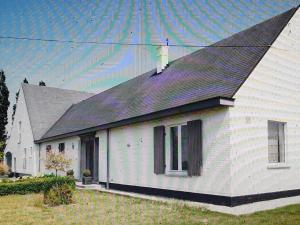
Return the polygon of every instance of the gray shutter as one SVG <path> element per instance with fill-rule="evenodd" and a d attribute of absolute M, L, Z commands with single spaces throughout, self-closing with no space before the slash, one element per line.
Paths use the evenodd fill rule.
<path fill-rule="evenodd" d="M 157 174 L 164 174 L 165 170 L 165 127 L 163 126 L 156 126 L 158 127 L 154 127 L 154 173 Z"/>
<path fill-rule="evenodd" d="M 187 122 L 188 136 L 188 175 L 191 176 L 199 176 L 201 175 L 202 157 L 202 121 L 200 120 L 195 120 L 193 121 L 189 121 Z"/>
<path fill-rule="evenodd" d="M 94 147 L 94 166 L 93 173 L 94 171 L 93 177 L 94 181 L 98 181 L 99 179 L 99 138 L 97 138 L 99 137 L 95 138 Z"/>

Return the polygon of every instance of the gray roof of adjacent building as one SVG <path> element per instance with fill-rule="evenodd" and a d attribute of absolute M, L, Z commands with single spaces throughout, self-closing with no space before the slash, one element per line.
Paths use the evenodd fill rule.
<path fill-rule="evenodd" d="M 77 91 L 61 89 L 57 88 L 27 84 L 22 84 L 22 89 L 23 91 L 29 118 L 34 140 L 39 140 L 46 132 L 66 111 L 72 104 L 75 104 L 94 95 L 95 94 Z"/>
<path fill-rule="evenodd" d="M 156 70 L 152 70 L 148 72 L 96 95 L 70 107 L 60 118 L 43 136 L 41 141 L 67 134 L 74 134 L 80 131 L 88 131 L 94 128 L 102 128 L 120 121 L 127 121 L 132 118 L 137 118 L 159 112 L 162 112 L 190 104 L 197 103 L 206 102 L 211 99 L 219 98 L 232 99 L 238 90 L 249 76 L 297 10 L 297 8 L 293 8 L 288 11 L 231 36 L 216 43 L 169 63 L 168 67 L 159 74 L 156 74 Z"/>

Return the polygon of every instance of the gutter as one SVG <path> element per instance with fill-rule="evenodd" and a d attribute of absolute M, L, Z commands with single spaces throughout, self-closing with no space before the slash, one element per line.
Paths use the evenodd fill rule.
<path fill-rule="evenodd" d="M 50 137 L 42 138 L 33 142 L 38 143 L 43 143 L 43 142 L 55 140 L 73 136 L 76 136 L 92 132 L 123 126 L 135 123 L 143 122 L 147 121 L 161 118 L 175 115 L 183 113 L 191 112 L 201 110 L 217 107 L 234 107 L 234 98 L 218 97 L 213 98 L 188 104 L 176 107 L 155 112 L 135 117 L 130 118 L 101 125 L 89 128 L 63 134 Z"/>

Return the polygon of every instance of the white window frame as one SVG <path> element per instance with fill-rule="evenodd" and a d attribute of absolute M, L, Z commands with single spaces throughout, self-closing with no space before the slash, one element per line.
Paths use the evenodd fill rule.
<path fill-rule="evenodd" d="M 284 140 L 284 161 L 274 162 L 270 162 L 269 159 L 269 139 L 268 142 L 268 149 L 267 164 L 267 168 L 270 169 L 290 168 L 290 167 L 287 162 L 288 160 L 288 147 L 287 130 L 287 122 L 280 121 L 274 120 L 268 120 L 267 123 L 272 122 L 282 123 L 283 124 Z M 267 126 L 267 133 L 269 136 L 269 131 Z"/>
<path fill-rule="evenodd" d="M 166 137 L 165 141 L 166 157 L 165 156 L 166 162 L 166 175 L 175 176 L 187 176 L 187 170 L 182 170 L 182 152 L 181 127 L 185 125 L 187 125 L 187 123 L 178 123 L 180 124 L 175 124 L 167 125 L 166 128 Z M 178 127 L 178 170 L 172 170 L 171 167 L 171 128 L 173 127 Z"/>

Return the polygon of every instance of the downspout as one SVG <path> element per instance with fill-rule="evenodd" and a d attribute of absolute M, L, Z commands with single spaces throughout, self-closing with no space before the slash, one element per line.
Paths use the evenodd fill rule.
<path fill-rule="evenodd" d="M 39 142 L 38 147 L 38 152 L 39 156 L 38 161 L 38 173 L 42 172 L 41 171 L 41 165 L 40 167 L 41 161 L 41 145 Z"/>
<path fill-rule="evenodd" d="M 109 152 L 110 140 L 109 142 L 110 138 L 110 131 L 111 130 L 107 129 L 107 143 L 106 141 L 107 147 L 107 164 L 106 162 L 107 166 L 107 175 L 106 188 L 109 189 L 109 182 L 110 176 L 109 178 L 110 173 L 109 172 Z"/>

